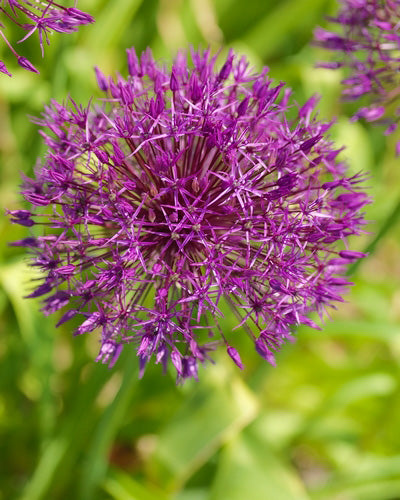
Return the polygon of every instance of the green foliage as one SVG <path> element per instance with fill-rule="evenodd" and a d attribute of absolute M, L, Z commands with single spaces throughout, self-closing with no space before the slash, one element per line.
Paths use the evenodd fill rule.
<path fill-rule="evenodd" d="M 12 499 L 217 500 L 391 500 L 400 497 L 400 393 L 399 380 L 400 336 L 399 193 L 400 177 L 392 141 L 386 141 L 379 130 L 348 122 L 348 109 L 338 100 L 340 75 L 313 68 L 321 53 L 309 45 L 313 28 L 334 5 L 324 0 L 287 0 L 283 2 L 248 0 L 245 5 L 239 0 L 80 0 L 79 7 L 95 16 L 97 22 L 73 35 L 52 37 L 44 59 L 26 42 L 26 54 L 41 70 L 40 77 L 13 67 L 14 78 L 0 77 L 0 194 L 4 207 L 15 208 L 22 206 L 18 195 L 19 171 L 30 174 L 43 148 L 37 129 L 26 117 L 39 114 L 51 97 L 63 100 L 69 92 L 76 102 L 85 104 L 96 91 L 93 65 L 99 66 L 105 73 L 126 72 L 125 48 L 134 44 L 139 52 L 149 44 L 158 58 L 169 58 L 179 46 L 200 45 L 224 49 L 231 45 L 245 53 L 256 67 L 267 64 L 276 78 L 286 80 L 293 86 L 298 103 L 316 92 L 321 92 L 321 118 L 340 117 L 332 132 L 336 140 L 349 146 L 343 154 L 355 172 L 361 169 L 371 170 L 370 193 L 376 202 L 368 209 L 369 232 L 359 239 L 359 249 L 367 248 L 371 255 L 352 271 L 354 286 L 346 304 L 341 305 L 319 333 L 305 328 L 298 330 L 296 344 L 284 346 L 275 369 L 261 361 L 242 332 L 232 333 L 232 343 L 244 345 L 246 369 L 241 373 L 223 351 L 217 354 L 216 364 L 200 371 L 200 382 L 177 387 L 170 373 L 163 377 L 159 366 L 149 368 L 142 381 L 138 381 L 135 351 L 126 351 L 112 371 L 93 361 L 98 347 L 94 336 L 71 338 L 72 324 L 64 325 L 55 331 L 55 319 L 40 316 L 38 302 L 25 300 L 32 274 L 22 251 L 7 246 L 7 242 L 24 237 L 26 229 L 10 225 L 4 217 L 0 225 L 0 500 Z M 223 327 L 228 333 L 233 329 L 228 310 Z"/>

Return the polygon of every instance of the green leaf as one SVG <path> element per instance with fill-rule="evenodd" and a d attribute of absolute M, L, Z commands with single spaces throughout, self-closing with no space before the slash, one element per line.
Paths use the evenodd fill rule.
<path fill-rule="evenodd" d="M 72 479 L 77 457 L 95 425 L 96 419 L 95 407 L 94 403 L 99 393 L 109 377 L 109 372 L 105 366 L 93 363 L 88 379 L 82 385 L 75 399 L 72 403 L 66 420 L 57 434 L 45 446 L 34 471 L 23 492 L 22 500 L 38 500 L 49 497 L 48 493 L 57 478 L 58 486 Z"/>
<path fill-rule="evenodd" d="M 239 378 L 235 378 L 230 381 L 213 381 L 214 385 L 201 383 L 196 387 L 192 394 L 185 402 L 174 418 L 170 421 L 161 435 L 154 459 L 162 471 L 163 479 L 168 489 L 178 490 L 187 479 L 206 462 L 227 439 L 239 432 L 254 419 L 257 413 L 257 402 L 255 397 Z"/>
<path fill-rule="evenodd" d="M 245 499 L 258 500 L 305 500 L 309 498 L 301 482 L 292 468 L 276 457 L 262 437 L 248 429 L 241 434 L 236 436 L 223 450 L 215 480 L 212 486 L 210 500 L 241 500 Z"/>
<path fill-rule="evenodd" d="M 25 352 L 29 352 L 29 363 L 27 367 L 26 378 L 31 387 L 35 387 L 35 391 L 29 391 L 29 384 L 24 392 L 32 399 L 37 401 L 36 409 L 40 418 L 40 433 L 43 440 L 48 438 L 56 419 L 56 412 L 54 396 L 51 387 L 51 379 L 54 372 L 52 360 L 52 353 L 54 345 L 54 339 L 53 328 L 48 321 L 44 320 L 34 308 L 38 305 L 23 297 L 27 292 L 27 288 L 32 286 L 29 282 L 35 275 L 23 261 L 16 261 L 0 268 L 0 284 L 3 288 L 11 303 L 18 323 L 19 331 L 13 331 L 8 334 L 21 337 Z"/>
<path fill-rule="evenodd" d="M 334 475 L 330 481 L 314 491 L 311 495 L 313 500 L 334 500 L 340 497 L 347 498 L 351 500 L 391 500 L 400 496 L 400 456 L 396 455 L 391 457 L 382 457 L 360 456 L 359 461 L 351 466 L 351 473 L 339 474 Z"/>
<path fill-rule="evenodd" d="M 209 490 L 205 488 L 189 488 L 180 492 L 173 496 L 173 500 L 209 500 Z"/>
<path fill-rule="evenodd" d="M 141 4 L 143 0 L 115 0 L 106 3 L 96 17 L 96 23 L 86 31 L 87 34 L 84 40 L 84 45 L 94 48 L 98 52 L 116 45 L 121 35 L 124 31 L 128 27 Z"/>
<path fill-rule="evenodd" d="M 27 294 L 27 286 L 29 286 L 29 282 L 34 276 L 32 272 L 23 261 L 20 260 L 10 263 L 6 266 L 0 268 L 0 282 L 12 305 L 16 316 L 21 336 L 30 348 L 35 341 L 35 315 L 32 309 L 32 302 L 22 297 Z"/>
<path fill-rule="evenodd" d="M 361 320 L 347 320 L 335 319 L 335 321 L 326 322 L 323 326 L 323 335 L 335 336 L 358 337 L 373 340 L 390 341 L 394 338 L 400 336 L 400 328 L 398 325 L 394 324 Z M 309 328 L 301 327 L 300 329 L 302 337 L 315 337 L 321 334 Z"/>
<path fill-rule="evenodd" d="M 374 396 L 381 396 L 389 394 L 395 390 L 397 383 L 394 377 L 387 373 L 375 373 L 362 376 L 351 380 L 345 384 L 331 397 L 329 399 L 326 407 L 331 409 L 344 406 L 364 398 Z"/>
<path fill-rule="evenodd" d="M 319 14 L 327 3 L 327 0 L 298 0 L 294 2 L 288 0 L 285 2 L 276 3 L 277 7 L 260 20 L 257 24 L 242 37 L 242 41 L 254 50 L 265 60 L 277 54 L 282 45 L 288 41 L 288 33 L 294 35 L 300 31 L 304 32 L 308 29 L 310 33 L 319 18 Z"/>
<path fill-rule="evenodd" d="M 140 483 L 132 477 L 121 471 L 113 471 L 108 475 L 103 484 L 104 490 L 111 495 L 114 500 L 166 500 L 170 497 L 165 496 L 164 493 L 152 486 L 146 486 Z"/>
<path fill-rule="evenodd" d="M 105 411 L 100 420 L 97 426 L 92 440 L 89 446 L 83 470 L 81 488 L 81 499 L 86 500 L 92 499 L 96 488 L 103 479 L 106 473 L 108 465 L 107 461 L 108 451 L 125 415 L 128 405 L 137 386 L 138 380 L 138 361 L 137 354 L 135 349 L 130 348 L 129 354 L 126 358 L 122 368 L 123 372 L 123 380 L 120 388 L 115 398 Z"/>
<path fill-rule="evenodd" d="M 400 492 L 400 479 L 392 479 L 394 480 L 378 481 L 373 481 L 373 482 L 366 480 L 364 484 L 360 484 L 344 487 L 339 486 L 330 490 L 329 489 L 318 494 L 311 495 L 313 500 L 337 500 L 340 498 L 344 498 L 347 500 L 393 500 L 399 498 Z"/>

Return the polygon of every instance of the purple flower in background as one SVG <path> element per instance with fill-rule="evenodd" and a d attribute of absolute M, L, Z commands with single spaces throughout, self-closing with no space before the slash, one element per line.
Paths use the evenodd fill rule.
<path fill-rule="evenodd" d="M 336 17 L 328 19 L 338 25 L 338 32 L 327 31 L 318 27 L 315 32 L 315 44 L 335 52 L 334 62 L 323 63 L 318 65 L 329 69 L 347 68 L 347 76 L 342 82 L 344 86 L 343 95 L 346 99 L 355 100 L 367 96 L 367 106 L 362 105 L 352 119 L 362 118 L 370 122 L 379 122 L 387 125 L 386 133 L 390 134 L 396 129 L 400 110 L 397 101 L 400 94 L 400 81 L 398 76 L 400 59 L 399 55 L 400 43 L 400 0 L 342 0 L 342 5 Z"/>
<path fill-rule="evenodd" d="M 9 212 L 13 222 L 34 229 L 40 226 L 39 235 L 13 243 L 31 249 L 33 264 L 43 271 L 43 279 L 28 297 L 45 296 L 43 311 L 46 315 L 66 306 L 58 325 L 77 315 L 84 319 L 75 334 L 101 330 L 101 347 L 98 359 L 113 365 L 125 343 L 136 346 L 142 373 L 151 357 L 165 366 L 171 360 L 180 380 L 197 376 L 198 363 L 206 360 L 218 344 L 224 344 L 231 359 L 242 369 L 241 357 L 232 345 L 242 326 L 263 358 L 274 364 L 274 351 L 291 335 L 294 325 L 305 324 L 318 327 L 305 315 L 313 310 L 323 314 L 326 307 L 339 300 L 348 283 L 343 276 L 347 265 L 365 255 L 347 250 L 347 236 L 360 233 L 363 222 L 362 208 L 369 200 L 359 186 L 361 175 L 346 176 L 346 167 L 337 158 L 339 152 L 325 136 L 330 126 L 314 119 L 315 97 L 299 108 L 289 103 L 291 91 L 282 84 L 273 83 L 266 68 L 259 74 L 252 72 L 245 58 L 236 58 L 231 50 L 220 70 L 209 52 L 193 52 L 191 65 L 181 52 L 169 70 L 154 61 L 149 50 L 138 59 L 132 48 L 128 52 L 129 78 L 108 79 L 96 68 L 98 87 L 108 95 L 94 106 L 80 107 L 71 101 L 67 106 L 53 101 L 37 124 L 47 128 L 42 134 L 49 150 L 34 179 L 26 179 L 22 192 L 32 209 Z M 236 319 L 236 331 L 223 332 L 219 322 L 228 306 Z"/>
<path fill-rule="evenodd" d="M 20 41 L 21 42 L 30 37 L 34 33 L 37 31 L 43 57 L 44 54 L 44 42 L 49 43 L 49 36 L 52 32 L 71 33 L 77 30 L 78 26 L 94 22 L 92 17 L 74 7 L 65 7 L 56 3 L 51 0 L 0 0 L 0 11 L 2 19 L 11 21 L 27 33 Z M 25 69 L 37 73 L 39 71 L 24 57 L 20 56 L 8 40 L 3 31 L 5 25 L 0 21 L 0 34 L 12 53 L 16 58 L 19 65 Z M 4 63 L 0 60 L 0 72 L 12 76 L 8 71 Z"/>

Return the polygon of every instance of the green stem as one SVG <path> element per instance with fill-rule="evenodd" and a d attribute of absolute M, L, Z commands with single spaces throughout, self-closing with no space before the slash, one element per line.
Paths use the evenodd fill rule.
<path fill-rule="evenodd" d="M 389 215 L 374 238 L 367 246 L 362 252 L 372 255 L 375 251 L 377 246 L 381 239 L 388 233 L 392 226 L 394 226 L 400 218 L 400 199 L 395 206 L 393 210 Z M 353 263 L 348 269 L 347 275 L 351 275 L 355 273 L 362 261 L 362 259 Z"/>

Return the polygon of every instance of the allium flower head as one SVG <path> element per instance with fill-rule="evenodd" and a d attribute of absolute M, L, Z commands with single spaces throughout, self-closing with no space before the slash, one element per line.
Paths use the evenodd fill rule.
<path fill-rule="evenodd" d="M 16 242 L 34 253 L 33 265 L 44 271 L 43 281 L 28 297 L 47 296 L 42 304 L 45 315 L 66 307 L 58 325 L 77 315 L 82 318 L 77 335 L 101 329 L 101 345 L 98 359 L 113 364 L 125 344 L 135 345 L 142 371 L 151 358 L 166 365 L 170 359 L 180 379 L 197 376 L 198 362 L 203 362 L 217 345 L 223 343 L 234 362 L 242 368 L 242 362 L 233 344 L 243 328 L 251 338 L 259 354 L 273 364 L 275 350 L 291 335 L 292 327 L 301 323 L 317 327 L 305 314 L 315 310 L 321 313 L 334 301 L 341 301 L 341 294 L 348 283 L 343 274 L 347 264 L 365 255 L 346 249 L 347 236 L 359 233 L 363 222 L 360 210 L 369 200 L 359 188 L 360 176 L 345 177 L 345 167 L 337 158 L 339 151 L 324 137 L 329 127 L 313 118 L 315 97 L 299 108 L 290 103 L 290 90 L 270 79 L 266 68 L 259 74 L 253 72 L 246 61 L 230 52 L 221 69 L 208 51 L 191 53 L 192 63 L 180 52 L 170 70 L 155 62 L 148 50 L 138 60 L 133 50 L 128 50 L 129 78 L 108 79 L 96 68 L 99 87 L 107 96 L 91 108 L 53 102 L 38 123 L 48 130 L 42 133 L 49 150 L 33 179 L 26 179 L 22 193 L 34 208 L 10 212 L 13 222 L 29 227 L 42 226 L 43 234 Z M 229 306 L 238 324 L 234 332 L 223 332 L 218 320 Z"/>
<path fill-rule="evenodd" d="M 94 19 L 86 13 L 79 10 L 75 7 L 65 7 L 51 0 L 0 0 L 0 10 L 1 18 L 5 20 L 11 21 L 27 33 L 20 41 L 24 41 L 37 31 L 43 57 L 44 53 L 44 42 L 49 43 L 49 36 L 52 32 L 71 33 L 77 30 L 78 26 L 94 22 Z M 4 25 L 0 21 L 0 34 L 21 67 L 30 71 L 38 73 L 38 70 L 24 57 L 20 56 L 13 46 L 11 45 L 3 31 Z M 0 61 L 0 72 L 4 73 L 11 76 L 4 63 Z"/>
<path fill-rule="evenodd" d="M 329 19 L 338 25 L 338 33 L 329 31 L 319 28 L 315 31 L 315 40 L 316 44 L 330 50 L 334 51 L 338 56 L 334 62 L 320 64 L 320 66 L 334 69 L 343 67 L 348 69 L 348 75 L 343 81 L 344 86 L 343 95 L 346 99 L 355 100 L 367 95 L 369 102 L 367 106 L 362 106 L 354 116 L 354 119 L 363 118 L 367 121 L 377 121 L 387 124 L 386 134 L 393 132 L 397 126 L 400 109 L 397 103 L 400 93 L 399 67 L 400 59 L 399 55 L 400 43 L 400 0 L 342 0 L 342 5 L 337 16 Z"/>

